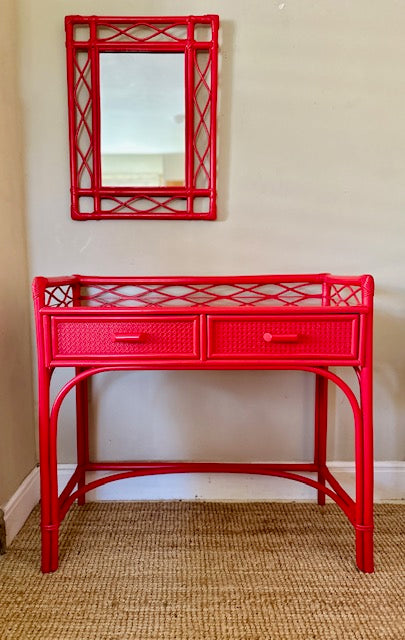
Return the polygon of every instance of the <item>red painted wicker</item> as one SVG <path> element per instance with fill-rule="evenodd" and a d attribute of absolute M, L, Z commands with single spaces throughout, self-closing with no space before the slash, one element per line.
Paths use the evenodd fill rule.
<path fill-rule="evenodd" d="M 211 220 L 216 218 L 216 122 L 218 35 L 219 18 L 215 15 L 177 17 L 123 17 L 67 16 L 65 20 L 66 33 L 71 185 L 71 216 L 77 220 L 112 218 L 188 219 Z M 103 186 L 101 177 L 99 71 L 101 52 L 177 52 L 185 55 L 185 144 L 186 156 L 185 187 L 138 187 Z"/>
<path fill-rule="evenodd" d="M 59 278 L 35 278 L 33 285 L 37 332 L 39 381 L 39 410 L 42 516 L 42 571 L 54 571 L 58 564 L 58 528 L 70 505 L 76 499 L 83 505 L 87 491 L 113 480 L 142 475 L 199 471 L 276 475 L 306 483 L 317 490 L 319 504 L 324 504 L 326 494 L 341 507 L 356 530 L 356 565 L 364 572 L 373 572 L 373 443 L 372 420 L 372 324 L 373 280 L 371 276 L 339 277 L 326 274 L 278 276 L 124 278 L 75 276 Z M 108 462 L 90 460 L 88 450 L 87 379 L 100 372 L 132 369 L 253 369 L 298 370 L 314 373 L 316 378 L 314 448 L 313 461 L 303 464 L 281 464 L 161 462 Z M 332 382 L 345 393 L 353 414 L 355 438 L 356 496 L 353 501 L 328 469 L 326 457 L 328 380 Z M 59 497 L 57 488 L 57 424 L 60 407 L 67 393 L 76 387 L 78 465 L 73 476 Z M 49 396 L 50 379 L 54 369 L 60 366 L 75 366 L 76 374 L 60 390 L 51 407 Z M 353 388 L 336 373 L 329 369 L 334 366 L 352 367 L 357 374 L 359 389 Z M 116 471 L 111 475 L 87 484 L 85 472 L 95 470 Z M 302 474 L 315 471 L 317 480 Z"/>

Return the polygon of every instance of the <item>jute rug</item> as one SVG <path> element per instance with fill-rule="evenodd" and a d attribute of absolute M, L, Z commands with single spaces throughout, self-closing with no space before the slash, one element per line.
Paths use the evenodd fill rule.
<path fill-rule="evenodd" d="M 41 575 L 39 567 L 38 509 L 34 511 L 6 555 L 0 558 L 0 640 L 322 640 L 405 640 L 405 505 L 377 505 L 376 510 L 376 574 L 364 575 L 355 569 L 353 530 L 336 506 L 328 505 L 323 509 L 314 504 L 165 502 L 161 503 L 92 503 L 81 508 L 73 507 L 62 525 L 60 569 L 55 574 Z"/>

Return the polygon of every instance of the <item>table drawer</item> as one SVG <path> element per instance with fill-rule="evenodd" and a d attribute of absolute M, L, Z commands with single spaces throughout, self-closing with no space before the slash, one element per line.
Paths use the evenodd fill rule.
<path fill-rule="evenodd" d="M 145 318 L 129 316 L 116 318 L 94 317 L 69 318 L 63 317 L 53 317 L 51 322 L 52 330 L 51 351 L 52 359 L 76 359 L 80 357 L 97 361 L 105 356 L 116 356 L 120 359 L 147 358 L 199 358 L 199 316 L 191 316 L 151 317 Z"/>
<path fill-rule="evenodd" d="M 296 316 L 284 319 L 277 316 L 246 316 L 242 317 L 232 316 L 208 316 L 208 345 L 207 352 L 208 358 L 216 359 L 243 358 L 275 359 L 330 358 L 339 360 L 356 359 L 358 352 L 358 316 L 354 314 L 330 316 Z"/>

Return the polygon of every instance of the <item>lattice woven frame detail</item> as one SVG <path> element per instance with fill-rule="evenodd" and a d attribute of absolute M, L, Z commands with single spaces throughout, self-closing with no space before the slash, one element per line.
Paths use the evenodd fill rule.
<path fill-rule="evenodd" d="M 216 116 L 218 64 L 218 15 L 179 17 L 127 17 L 69 16 L 65 17 L 67 60 L 71 192 L 71 218 L 78 220 L 111 218 L 188 219 L 211 220 L 216 218 Z M 186 166 L 184 187 L 103 187 L 101 177 L 99 76 L 99 53 L 115 51 L 150 52 L 179 52 L 185 54 L 185 134 Z M 206 39 L 199 39 L 202 33 Z"/>

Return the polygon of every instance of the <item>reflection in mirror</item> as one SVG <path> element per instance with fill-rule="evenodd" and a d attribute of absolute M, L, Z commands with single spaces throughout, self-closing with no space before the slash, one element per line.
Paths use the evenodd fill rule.
<path fill-rule="evenodd" d="M 101 180 L 102 186 L 136 186 L 146 187 L 165 186 L 185 186 L 185 57 L 183 53 L 100 52 L 100 74 Z"/>

